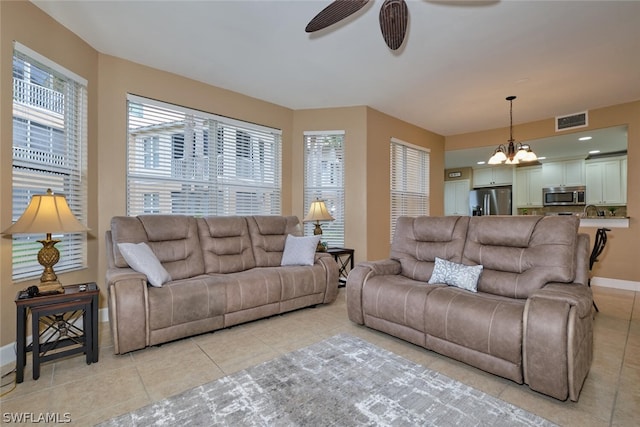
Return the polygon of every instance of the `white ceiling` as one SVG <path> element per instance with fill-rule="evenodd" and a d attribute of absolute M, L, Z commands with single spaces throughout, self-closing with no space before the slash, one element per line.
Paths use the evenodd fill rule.
<path fill-rule="evenodd" d="M 504 97 L 514 94 L 514 125 L 640 99 L 640 1 L 459 1 L 407 0 L 410 17 L 406 41 L 397 52 L 387 49 L 379 29 L 378 14 L 382 0 L 371 1 L 361 11 L 341 23 L 311 35 L 304 32 L 307 22 L 331 0 L 179 1 L 61 1 L 32 0 L 39 7 L 99 51 L 294 109 L 366 105 L 434 132 L 448 135 L 508 126 L 508 104 Z"/>

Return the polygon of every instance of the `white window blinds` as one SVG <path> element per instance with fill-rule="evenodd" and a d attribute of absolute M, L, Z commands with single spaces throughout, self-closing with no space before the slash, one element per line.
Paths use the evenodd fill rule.
<path fill-rule="evenodd" d="M 281 131 L 270 128 L 135 96 L 128 95 L 128 134 L 127 215 L 163 213 L 203 216 L 208 215 L 276 215 L 281 213 Z"/>
<path fill-rule="evenodd" d="M 390 221 L 392 241 L 397 218 L 401 216 L 420 216 L 429 214 L 429 150 L 406 143 L 392 138 L 390 145 L 390 173 L 391 213 Z"/>
<path fill-rule="evenodd" d="M 335 221 L 321 223 L 323 234 L 322 241 L 327 242 L 329 247 L 344 247 L 344 135 L 344 131 L 326 131 L 324 132 L 305 132 L 304 137 L 305 145 L 304 198 L 305 215 L 311 204 L 316 198 L 324 200 L 326 206 Z M 314 227 L 313 223 L 305 223 L 305 235 L 312 235 Z"/>
<path fill-rule="evenodd" d="M 64 194 L 71 209 L 80 222 L 87 224 L 86 152 L 87 148 L 87 81 L 24 46 L 15 43 L 13 57 L 13 95 L 12 218 L 15 222 L 25 210 L 33 194 L 45 194 L 48 188 L 59 194 Z M 42 267 L 37 261 L 37 253 L 43 246 L 36 241 L 44 236 L 35 235 L 15 235 L 13 242 L 13 280 L 17 281 L 39 277 L 42 273 Z M 60 252 L 60 261 L 54 266 L 57 273 L 86 267 L 86 233 L 60 234 L 51 237 L 62 241 L 55 246 Z"/>

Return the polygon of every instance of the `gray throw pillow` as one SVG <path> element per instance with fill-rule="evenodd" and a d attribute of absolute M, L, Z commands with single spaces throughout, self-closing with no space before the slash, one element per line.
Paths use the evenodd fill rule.
<path fill-rule="evenodd" d="M 480 275 L 483 269 L 483 265 L 470 266 L 453 262 L 436 257 L 434 269 L 431 277 L 427 283 L 434 284 L 440 283 L 461 288 L 473 292 L 477 292 L 477 283 Z"/>
<path fill-rule="evenodd" d="M 136 244 L 132 243 L 118 243 L 118 247 L 125 260 L 132 269 L 138 272 L 145 274 L 149 283 L 155 287 L 162 287 L 163 284 L 171 280 L 170 275 L 162 265 L 151 249 L 145 242 Z"/>
<path fill-rule="evenodd" d="M 300 265 L 313 265 L 315 261 L 315 254 L 318 243 L 321 237 L 322 236 L 318 235 L 303 237 L 299 237 L 291 235 L 288 235 L 285 242 L 285 246 L 281 262 L 281 266 Z"/>

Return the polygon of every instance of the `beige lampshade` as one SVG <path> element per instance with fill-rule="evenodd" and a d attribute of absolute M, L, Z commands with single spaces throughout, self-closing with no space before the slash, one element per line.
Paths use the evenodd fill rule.
<path fill-rule="evenodd" d="M 45 195 L 34 195 L 25 211 L 19 219 L 11 226 L 5 230 L 2 234 L 16 234 L 63 233 L 88 231 L 88 228 L 78 221 L 71 211 L 63 195 L 53 194 L 50 188 Z"/>
<path fill-rule="evenodd" d="M 309 211 L 305 218 L 304 217 L 303 222 L 316 221 L 332 221 L 335 219 L 330 215 L 323 200 L 316 200 L 311 203 Z"/>

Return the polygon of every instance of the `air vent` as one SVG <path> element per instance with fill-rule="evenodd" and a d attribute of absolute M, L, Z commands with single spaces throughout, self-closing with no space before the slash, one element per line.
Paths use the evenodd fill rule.
<path fill-rule="evenodd" d="M 556 117 L 556 132 L 559 131 L 584 127 L 588 126 L 588 111 L 577 113 L 570 115 L 566 116 Z"/>

